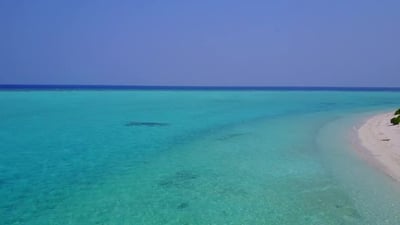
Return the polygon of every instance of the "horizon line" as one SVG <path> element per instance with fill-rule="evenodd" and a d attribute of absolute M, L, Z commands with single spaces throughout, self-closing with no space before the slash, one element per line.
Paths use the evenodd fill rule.
<path fill-rule="evenodd" d="M 116 85 L 94 84 L 0 84 L 0 90 L 69 90 L 107 90 L 105 89 L 114 90 L 352 90 L 354 91 L 359 90 L 394 91 L 400 91 L 400 87 L 393 87 L 371 86 L 327 86 L 221 86 L 217 85 L 213 86 L 209 85 L 204 86 L 198 85 Z"/>

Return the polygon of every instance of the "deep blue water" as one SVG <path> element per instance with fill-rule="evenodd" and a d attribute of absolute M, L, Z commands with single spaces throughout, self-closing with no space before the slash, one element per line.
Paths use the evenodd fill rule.
<path fill-rule="evenodd" d="M 296 87 L 290 86 L 233 86 L 148 86 L 126 85 L 17 85 L 11 84 L 5 85 L 0 84 L 0 90 L 173 90 L 171 91 L 182 90 L 186 91 L 193 90 L 225 90 L 230 91 L 234 90 L 237 91 L 248 91 L 255 90 L 270 91 L 274 90 L 277 91 L 381 91 L 379 92 L 386 91 L 393 92 L 400 91 L 400 87 L 304 87 L 300 86 Z"/>

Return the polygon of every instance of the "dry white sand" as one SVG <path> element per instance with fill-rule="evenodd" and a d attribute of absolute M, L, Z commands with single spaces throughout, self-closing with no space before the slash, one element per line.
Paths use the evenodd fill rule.
<path fill-rule="evenodd" d="M 358 130 L 358 136 L 360 143 L 364 149 L 364 153 L 366 153 L 368 158 L 377 165 L 385 172 L 390 176 L 396 180 L 400 182 L 400 125 L 392 126 L 389 120 L 394 117 L 392 113 L 385 113 L 383 114 L 375 115 L 367 120 Z"/>

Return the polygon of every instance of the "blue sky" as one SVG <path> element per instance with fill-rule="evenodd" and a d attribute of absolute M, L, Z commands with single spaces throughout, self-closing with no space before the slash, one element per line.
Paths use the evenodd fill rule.
<path fill-rule="evenodd" d="M 314 0 L 240 1 L 232 0 L 174 1 L 149 0 L 141 1 L 105 1 L 5 0 L 0 2 L 0 84 L 110 84 L 133 85 L 184 85 L 255 86 L 400 86 L 400 0 Z"/>

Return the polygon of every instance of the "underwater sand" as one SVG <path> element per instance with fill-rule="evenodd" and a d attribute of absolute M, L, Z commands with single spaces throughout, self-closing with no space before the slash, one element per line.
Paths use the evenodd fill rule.
<path fill-rule="evenodd" d="M 73 91 L 0 91 L 0 132 L 0 224 L 61 225 L 72 224 L 149 224 L 193 225 L 200 224 L 306 224 L 400 224 L 400 190 L 398 184 L 361 158 L 352 150 L 349 135 L 354 125 L 360 122 L 360 115 L 397 108 L 400 92 L 304 91 L 157 91 L 111 91 L 77 90 Z"/>

